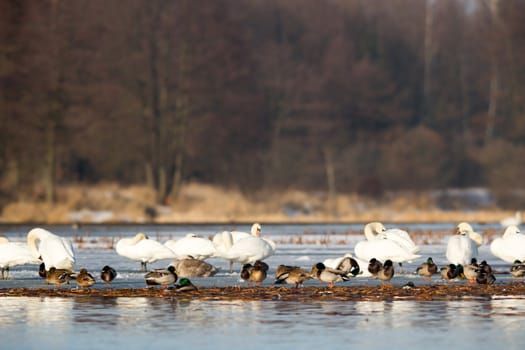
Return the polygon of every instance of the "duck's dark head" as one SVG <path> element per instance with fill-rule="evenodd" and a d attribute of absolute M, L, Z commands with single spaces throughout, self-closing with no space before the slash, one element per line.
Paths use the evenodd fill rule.
<path fill-rule="evenodd" d="M 393 266 L 393 262 L 389 259 L 385 261 L 384 266 L 385 267 L 391 267 Z"/>

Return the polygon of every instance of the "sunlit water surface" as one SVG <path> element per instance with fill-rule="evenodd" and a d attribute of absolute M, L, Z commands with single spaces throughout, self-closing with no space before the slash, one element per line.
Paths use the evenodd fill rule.
<path fill-rule="evenodd" d="M 525 345 L 525 299 L 498 297 L 488 300 L 422 301 L 371 301 L 343 302 L 339 301 L 309 302 L 267 301 L 250 302 L 202 301 L 165 298 L 103 298 L 78 296 L 71 298 L 45 297 L 0 297 L 0 349 L 135 349 L 160 348 L 225 349 L 246 348 L 251 349 L 402 349 L 457 349 L 523 349 Z M 144 288 L 144 273 L 139 271 L 137 262 L 121 257 L 104 244 L 141 231 L 160 241 L 182 237 L 187 231 L 207 236 L 231 227 L 216 225 L 186 226 L 145 226 L 90 226 L 73 229 L 69 227 L 50 227 L 52 231 L 71 238 L 88 237 L 81 241 L 75 240 L 77 267 L 86 267 L 96 275 L 105 263 L 115 267 L 119 273 L 112 288 Z M 276 254 L 266 260 L 270 267 L 270 276 L 262 284 L 267 287 L 272 285 L 276 266 L 280 264 L 293 264 L 308 268 L 318 261 L 352 252 L 355 243 L 364 237 L 357 235 L 346 235 L 349 225 L 263 225 L 264 234 L 279 242 Z M 440 267 L 445 263 L 446 236 L 441 240 L 430 243 L 419 242 L 422 256 L 421 260 L 405 264 L 405 274 L 397 272 L 391 284 L 402 285 L 410 280 L 417 284 L 429 283 L 413 273 L 416 267 L 430 255 Z M 49 288 L 37 274 L 37 266 L 26 265 L 12 268 L 10 279 L 0 281 L 0 288 Z M 212 278 L 196 278 L 191 280 L 198 286 L 244 286 L 237 269 L 230 275 L 227 262 L 220 259 L 207 260 L 222 270 Z M 24 241 L 30 226 L 1 227 L 2 233 L 12 240 Z M 509 269 L 507 264 L 491 255 L 488 245 L 484 244 L 480 249 L 479 259 L 485 259 L 501 272 Z M 437 225 L 406 225 L 407 229 L 453 230 L 452 223 Z M 354 285 L 378 285 L 379 281 L 366 278 L 357 278 L 343 284 L 350 288 Z M 497 275 L 497 283 L 511 282 L 510 275 Z M 159 261 L 148 267 L 153 268 L 165 267 L 168 261 Z M 286 243 L 299 236 L 303 243 Z M 304 285 L 319 285 L 319 281 L 311 280 Z M 93 288 L 108 288 L 102 283 L 97 283 Z M 436 276 L 431 283 L 445 283 Z M 350 229 L 357 230 L 363 225 L 353 225 Z M 486 228 L 479 225 L 474 228 L 480 231 Z M 62 288 L 75 288 L 74 284 Z M 248 226 L 238 228 L 249 230 Z"/>

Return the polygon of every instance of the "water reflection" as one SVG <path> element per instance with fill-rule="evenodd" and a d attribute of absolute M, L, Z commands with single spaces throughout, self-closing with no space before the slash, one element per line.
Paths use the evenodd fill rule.
<path fill-rule="evenodd" d="M 178 343 L 199 348 L 225 349 L 248 346 L 252 349 L 301 347 L 306 348 L 331 348 L 364 347 L 371 349 L 390 347 L 398 348 L 409 346 L 420 347 L 423 343 L 427 349 L 442 349 L 447 346 L 455 347 L 459 344 L 464 348 L 488 348 L 492 346 L 504 346 L 511 349 L 523 346 L 525 341 L 522 335 L 523 323 L 525 319 L 525 299 L 509 298 L 497 298 L 490 300 L 418 301 L 302 302 L 264 301 L 193 301 L 170 298 L 88 298 L 79 296 L 75 298 L 41 298 L 7 297 L 0 298 L 0 321 L 4 330 L 2 345 L 8 348 L 70 349 L 97 348 L 99 339 L 104 339 L 104 346 L 138 349 L 155 345 L 165 347 Z"/>

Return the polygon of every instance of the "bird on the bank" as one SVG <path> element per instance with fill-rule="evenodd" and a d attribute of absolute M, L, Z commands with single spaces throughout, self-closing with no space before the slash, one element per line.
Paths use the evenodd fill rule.
<path fill-rule="evenodd" d="M 321 262 L 316 264 L 312 267 L 311 274 L 322 282 L 328 282 L 329 288 L 333 288 L 333 283 L 341 281 L 348 281 L 350 278 L 348 273 L 339 270 L 328 268 Z"/>
<path fill-rule="evenodd" d="M 450 264 L 442 267 L 441 266 L 440 272 L 442 279 L 448 282 L 449 281 L 455 279 L 459 276 L 459 271 L 456 265 L 452 264 Z"/>
<path fill-rule="evenodd" d="M 199 289 L 187 278 L 181 278 L 174 288 L 175 291 L 180 292 L 195 291 Z"/>
<path fill-rule="evenodd" d="M 275 274 L 276 278 L 281 275 L 292 270 L 301 268 L 299 266 L 295 266 L 285 265 L 282 264 L 277 267 L 276 272 Z"/>
<path fill-rule="evenodd" d="M 74 277 L 71 271 L 66 269 L 56 269 L 55 267 L 51 267 L 47 272 L 46 270 L 46 276 L 45 276 L 47 284 L 53 284 L 59 287 L 63 284 L 65 283 L 69 283 L 70 280 L 75 278 Z"/>
<path fill-rule="evenodd" d="M 370 259 L 367 270 L 373 277 L 373 278 L 377 278 L 377 273 L 381 270 L 382 266 L 382 263 L 378 260 L 375 258 L 371 258 L 373 259 Z"/>
<path fill-rule="evenodd" d="M 492 272 L 492 268 L 485 262 L 487 261 L 482 261 L 482 263 L 480 263 L 477 271 L 477 275 L 475 279 L 478 284 L 488 284 L 490 285 L 495 283 L 496 279 Z"/>
<path fill-rule="evenodd" d="M 267 276 L 267 272 L 269 268 L 267 264 L 263 262 L 258 260 L 252 265 L 248 263 L 243 265 L 241 272 L 241 278 L 248 282 L 248 286 L 250 286 L 252 282 L 260 286 Z"/>
<path fill-rule="evenodd" d="M 420 249 L 413 241 L 407 232 L 403 230 L 395 228 L 387 230 L 383 224 L 379 222 L 371 222 L 364 226 L 364 232 L 366 240 L 357 243 L 354 249 L 355 255 L 360 259 L 367 261 L 373 258 L 383 261 L 390 260 L 398 263 L 402 272 L 402 262 L 410 262 L 421 257 L 418 253 Z"/>
<path fill-rule="evenodd" d="M 28 247 L 27 243 L 19 242 L 11 242 L 5 237 L 0 237 L 0 261 L 1 279 L 8 279 L 9 275 L 9 271 L 10 267 L 14 267 L 19 265 L 32 264 L 37 264 L 41 261 L 34 257 Z"/>
<path fill-rule="evenodd" d="M 185 256 L 187 257 L 178 258 L 169 264 L 174 266 L 177 274 L 180 277 L 210 277 L 215 275 L 219 270 L 219 269 L 208 263 L 202 260 L 195 259 L 191 256 Z"/>
<path fill-rule="evenodd" d="M 460 264 L 464 266 L 468 265 L 472 258 L 476 258 L 478 255 L 478 251 L 477 247 L 481 245 L 483 241 L 482 236 L 474 231 L 471 225 L 465 222 L 461 222 L 456 228 L 454 235 L 450 237 L 447 244 L 446 257 L 449 263 L 457 265 Z"/>
<path fill-rule="evenodd" d="M 115 247 L 116 252 L 120 255 L 133 260 L 140 261 L 141 265 L 142 271 L 147 271 L 147 263 L 152 263 L 159 260 L 170 259 L 175 259 L 176 257 L 175 253 L 167 247 L 159 242 L 148 238 L 146 234 L 142 233 L 138 233 L 132 238 L 123 238 L 118 241 Z"/>
<path fill-rule="evenodd" d="M 512 264 L 516 259 L 521 261 L 525 260 L 525 235 L 521 233 L 519 228 L 513 225 L 506 228 L 502 236 L 496 238 L 491 242 L 490 247 L 491 253 L 495 256 L 507 262 Z"/>
<path fill-rule="evenodd" d="M 377 278 L 382 281 L 382 286 L 385 282 L 389 282 L 393 277 L 395 272 L 394 271 L 393 262 L 390 260 L 386 260 L 383 265 L 382 267 L 377 274 Z"/>
<path fill-rule="evenodd" d="M 295 285 L 296 288 L 299 288 L 299 286 L 303 286 L 303 282 L 312 278 L 312 274 L 310 272 L 298 267 L 292 266 L 287 266 L 290 267 L 286 269 L 282 268 L 278 271 L 280 272 L 276 277 L 274 284 L 281 284 L 283 283 Z M 279 266 L 284 266 L 283 264 Z"/>
<path fill-rule="evenodd" d="M 479 266 L 476 258 L 472 258 L 469 264 L 463 266 L 463 274 L 470 284 L 475 283 L 478 272 Z"/>
<path fill-rule="evenodd" d="M 515 260 L 511 267 L 510 268 L 510 273 L 513 277 L 515 279 L 519 278 L 523 278 L 525 275 L 525 263 L 524 263 L 519 260 Z"/>
<path fill-rule="evenodd" d="M 117 274 L 116 270 L 113 268 L 107 265 L 103 267 L 100 273 L 100 278 L 105 282 L 107 286 L 110 286 L 112 281 L 116 278 Z"/>
<path fill-rule="evenodd" d="M 145 280 L 147 285 L 161 285 L 163 289 L 166 289 L 168 285 L 174 284 L 177 281 L 178 277 L 175 271 L 175 266 L 170 266 L 166 269 L 156 269 L 149 272 L 145 275 Z"/>
<path fill-rule="evenodd" d="M 438 269 L 437 265 L 434 263 L 432 257 L 429 257 L 426 262 L 421 264 L 416 270 L 416 273 L 421 276 L 423 276 L 426 280 L 431 279 L 432 275 L 437 273 Z"/>
<path fill-rule="evenodd" d="M 362 260 L 355 257 L 350 253 L 346 253 L 345 255 L 340 257 L 334 258 L 329 258 L 324 260 L 323 263 L 326 267 L 340 270 L 348 272 L 353 269 L 352 275 L 355 277 L 371 277 L 371 274 L 364 267 L 368 265 L 368 262 Z M 359 268 L 359 270 L 356 269 Z"/>
<path fill-rule="evenodd" d="M 164 243 L 164 245 L 173 251 L 178 258 L 183 258 L 187 256 L 191 256 L 195 259 L 200 260 L 204 260 L 208 258 L 213 257 L 216 253 L 216 248 L 213 243 L 210 239 L 204 237 L 200 237 L 193 233 L 189 233 L 184 237 L 177 240 L 169 240 Z"/>
<path fill-rule="evenodd" d="M 73 247 L 70 240 L 51 233 L 51 232 L 41 228 L 33 228 L 27 235 L 27 245 L 34 259 L 39 259 L 44 263 L 46 268 L 54 267 L 57 269 L 63 269 L 73 271 L 76 259 Z"/>
<path fill-rule="evenodd" d="M 96 283 L 95 278 L 84 268 L 82 268 L 76 276 L 76 282 L 79 287 L 83 289 L 84 288 L 88 288 L 92 286 Z"/>

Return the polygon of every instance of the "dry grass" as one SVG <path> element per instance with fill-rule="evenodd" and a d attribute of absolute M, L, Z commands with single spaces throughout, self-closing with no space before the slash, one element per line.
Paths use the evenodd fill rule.
<path fill-rule="evenodd" d="M 6 205 L 3 209 L 0 221 L 12 223 L 38 222 L 43 223 L 99 222 L 132 222 L 141 223 L 150 220 L 145 211 L 147 207 L 155 208 L 157 215 L 154 222 L 164 223 L 255 222 L 300 222 L 304 223 L 323 222 L 367 222 L 371 221 L 400 222 L 457 222 L 461 221 L 484 222 L 498 222 L 502 217 L 512 216 L 514 212 L 497 210 L 475 211 L 448 211 L 438 210 L 429 196 L 417 194 L 405 194 L 380 201 L 375 201 L 352 194 L 341 194 L 336 198 L 335 203 L 329 203 L 325 193 L 315 192 L 310 193 L 293 190 L 274 192 L 261 192 L 248 197 L 236 189 L 226 189 L 202 184 L 190 183 L 184 186 L 178 199 L 168 206 L 156 206 L 154 202 L 155 194 L 151 189 L 141 186 L 124 187 L 113 184 L 105 184 L 90 186 L 65 186 L 58 189 L 58 202 L 54 205 L 49 205 L 37 200 L 20 200 Z M 106 217 L 101 217 L 100 213 L 105 213 Z M 335 211 L 328 209 L 336 207 Z M 72 216 L 73 211 L 77 217 Z"/>

